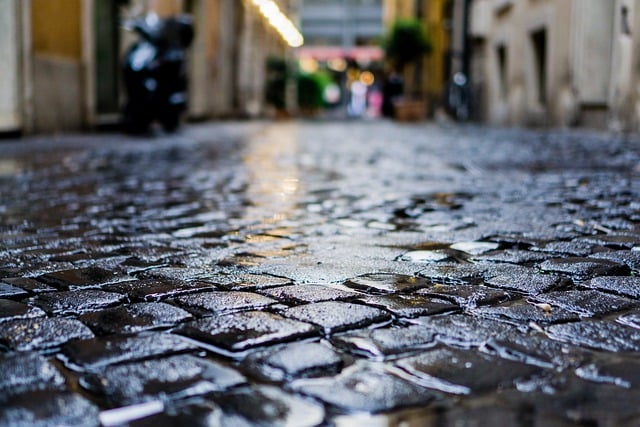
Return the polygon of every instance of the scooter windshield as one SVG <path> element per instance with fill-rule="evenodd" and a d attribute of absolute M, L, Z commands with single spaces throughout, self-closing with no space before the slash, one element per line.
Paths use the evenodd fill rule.
<path fill-rule="evenodd" d="M 137 46 L 132 53 L 130 62 L 132 70 L 136 71 L 140 71 L 148 64 L 153 60 L 156 54 L 156 49 L 148 43 L 142 43 Z"/>

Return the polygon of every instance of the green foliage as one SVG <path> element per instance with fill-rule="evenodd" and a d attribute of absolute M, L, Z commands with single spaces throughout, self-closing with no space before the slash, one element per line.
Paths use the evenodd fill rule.
<path fill-rule="evenodd" d="M 384 40 L 384 45 L 386 56 L 394 65 L 398 70 L 402 70 L 406 65 L 418 59 L 423 55 L 432 51 L 432 43 L 421 21 L 417 19 L 399 19 L 394 22 Z"/>
<path fill-rule="evenodd" d="M 301 108 L 308 109 L 316 109 L 324 106 L 324 102 L 323 95 L 326 88 L 331 82 L 331 76 L 326 72 L 322 71 L 318 71 L 313 73 L 299 73 L 297 77 L 298 89 L 298 103 Z"/>
<path fill-rule="evenodd" d="M 284 109 L 286 105 L 285 96 L 286 84 L 289 74 L 289 68 L 284 58 L 276 57 L 268 57 L 266 65 L 267 75 L 265 92 L 266 102 L 278 109 Z"/>

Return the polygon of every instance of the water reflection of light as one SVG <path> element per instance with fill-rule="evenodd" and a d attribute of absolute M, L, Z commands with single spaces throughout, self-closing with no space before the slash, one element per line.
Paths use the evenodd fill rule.
<path fill-rule="evenodd" d="M 22 167 L 20 163 L 14 160 L 0 160 L 0 177 L 6 176 L 10 176 L 17 173 L 21 171 Z"/>
<path fill-rule="evenodd" d="M 298 179 L 294 178 L 288 178 L 283 181 L 282 185 L 283 195 L 287 196 L 290 195 L 295 194 L 298 189 L 299 181 Z"/>
<path fill-rule="evenodd" d="M 249 177 L 249 183 L 247 194 L 252 203 L 246 214 L 246 219 L 265 225 L 285 221 L 290 218 L 296 206 L 300 190 L 299 169 L 296 161 L 297 145 L 295 134 L 295 124 L 286 124 L 271 127 L 251 140 L 246 154 L 243 160 Z"/>

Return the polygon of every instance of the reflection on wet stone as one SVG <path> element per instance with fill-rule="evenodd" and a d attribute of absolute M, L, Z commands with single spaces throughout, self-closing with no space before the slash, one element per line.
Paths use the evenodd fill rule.
<path fill-rule="evenodd" d="M 594 258 L 607 259 L 622 264 L 626 264 L 630 268 L 632 272 L 636 273 L 640 272 L 640 250 L 626 251 L 618 251 L 602 252 L 591 255 L 590 257 Z"/>
<path fill-rule="evenodd" d="M 603 276 L 594 278 L 582 283 L 581 285 L 588 288 L 596 289 L 600 291 L 607 292 L 637 299 L 640 298 L 640 277 L 634 276 Z"/>
<path fill-rule="evenodd" d="M 371 296 L 360 298 L 360 301 L 370 306 L 381 308 L 401 318 L 408 318 L 446 313 L 460 310 L 459 306 L 448 301 L 422 296 L 393 295 L 391 296 Z"/>
<path fill-rule="evenodd" d="M 374 274 L 357 277 L 349 280 L 344 285 L 354 289 L 376 293 L 393 293 L 411 291 L 428 285 L 428 283 L 422 279 L 410 276 L 386 274 Z"/>
<path fill-rule="evenodd" d="M 379 359 L 398 354 L 414 352 L 423 349 L 431 347 L 435 345 L 436 332 L 420 325 L 414 325 L 406 327 L 383 328 L 353 332 L 335 336 L 332 340 L 337 346 L 355 354 Z"/>
<path fill-rule="evenodd" d="M 542 372 L 540 368 L 490 356 L 479 354 L 475 352 L 450 349 L 437 349 L 412 357 L 397 361 L 396 365 L 415 377 L 414 381 L 426 387 L 454 394 L 465 394 L 481 392 L 506 387 L 515 388 L 515 381 L 529 378 Z"/>
<path fill-rule="evenodd" d="M 56 288 L 50 286 L 38 281 L 34 279 L 30 279 L 26 277 L 11 277 L 0 280 L 1 283 L 6 283 L 12 286 L 34 294 L 38 294 L 44 292 L 55 292 Z"/>
<path fill-rule="evenodd" d="M 591 354 L 586 350 L 570 345 L 547 339 L 543 334 L 523 333 L 514 330 L 512 333 L 504 334 L 495 338 L 491 338 L 481 345 L 480 350 L 487 353 L 506 359 L 520 362 L 550 369 L 555 368 L 561 370 L 582 365 L 585 360 L 590 360 Z"/>
<path fill-rule="evenodd" d="M 636 309 L 619 316 L 616 320 L 618 322 L 625 325 L 640 329 L 640 310 Z"/>
<path fill-rule="evenodd" d="M 215 403 L 199 399 L 194 402 L 189 400 L 176 402 L 169 405 L 158 405 L 158 408 L 152 406 L 150 411 L 152 415 L 145 416 L 141 418 L 137 417 L 126 424 L 131 427 L 142 427 L 173 426 L 184 426 L 203 427 L 218 426 L 222 415 L 220 409 Z M 105 411 L 101 413 L 101 420 L 105 424 L 110 425 L 117 424 L 110 421 L 119 416 L 119 410 L 115 409 L 110 411 Z M 164 408 L 166 412 L 158 413 L 161 408 Z"/>
<path fill-rule="evenodd" d="M 355 292 L 319 285 L 308 285 L 295 285 L 271 288 L 262 290 L 261 293 L 278 300 L 283 303 L 292 305 L 308 303 L 312 303 L 326 301 L 348 301 L 356 298 L 360 295 Z"/>
<path fill-rule="evenodd" d="M 271 350 L 252 354 L 242 363 L 248 369 L 268 379 L 279 381 L 287 379 L 326 376 L 338 373 L 343 365 L 343 361 L 339 354 L 327 346 L 320 343 L 293 343 Z"/>
<path fill-rule="evenodd" d="M 112 292 L 120 293 L 128 296 L 131 301 L 142 302 L 158 301 L 167 298 L 200 291 L 215 289 L 214 285 L 206 282 L 188 282 L 161 280 L 147 279 L 147 280 L 123 282 L 118 284 L 106 286 L 102 289 Z"/>
<path fill-rule="evenodd" d="M 445 344 L 463 348 L 478 347 L 490 339 L 503 336 L 512 332 L 514 327 L 498 321 L 478 318 L 463 314 L 455 314 L 446 316 L 435 316 L 421 317 L 413 320 L 427 330 L 434 333 L 437 340 Z"/>
<path fill-rule="evenodd" d="M 214 400 L 222 408 L 223 413 L 220 419 L 220 425 L 240 426 L 261 425 L 293 425 L 303 427 L 309 427 L 320 425 L 324 418 L 324 410 L 322 406 L 314 402 L 285 392 L 275 387 L 262 386 L 253 388 L 247 388 L 230 391 Z"/>
<path fill-rule="evenodd" d="M 98 413 L 100 409 L 87 399 L 76 393 L 68 392 L 37 391 L 5 398 L 0 397 L 0 425 L 27 425 L 22 422 L 29 419 L 29 425 L 52 427 L 66 425 L 71 425 L 99 426 Z"/>
<path fill-rule="evenodd" d="M 531 323 L 538 325 L 545 325 L 579 320 L 578 315 L 564 309 L 552 307 L 547 304 L 533 304 L 521 301 L 516 301 L 498 306 L 473 308 L 472 313 L 481 316 L 510 323 L 519 326 L 526 327 Z"/>
<path fill-rule="evenodd" d="M 558 380 L 552 384 L 553 393 L 547 393 L 536 391 L 524 394 L 520 393 L 502 396 L 500 397 L 513 404 L 523 403 L 534 407 L 537 420 L 540 425 L 564 426 L 577 424 L 588 420 L 596 425 L 618 425 L 628 427 L 636 425 L 640 417 L 640 412 L 634 402 L 638 401 L 640 394 L 636 389 L 626 389 L 617 385 L 593 381 L 576 377 L 560 375 Z"/>
<path fill-rule="evenodd" d="M 124 277 L 112 271 L 97 267 L 91 267 L 83 269 L 60 271 L 39 276 L 38 280 L 62 290 L 90 287 L 95 287 L 106 284 L 126 280 L 126 276 Z"/>
<path fill-rule="evenodd" d="M 4 278 L 0 282 L 8 284 L 13 287 L 17 287 L 27 292 L 35 294 L 46 292 L 53 292 L 57 290 L 55 288 L 47 285 L 34 279 L 26 278 Z"/>
<path fill-rule="evenodd" d="M 91 338 L 93 334 L 90 329 L 77 320 L 64 318 L 38 318 L 36 319 L 14 320 L 3 323 L 0 329 L 0 345 L 5 346 L 15 351 L 45 350 L 54 349 L 71 340 Z"/>
<path fill-rule="evenodd" d="M 72 369 L 79 368 L 88 371 L 95 370 L 104 366 L 125 362 L 148 359 L 153 357 L 164 356 L 196 350 L 197 346 L 180 336 L 164 333 L 150 333 L 133 336 L 121 336 L 98 338 L 74 341 L 65 345 L 62 350 L 62 358 Z"/>
<path fill-rule="evenodd" d="M 125 301 L 125 297 L 117 293 L 91 289 L 87 290 L 71 291 L 52 293 L 48 293 L 39 295 L 30 299 L 29 302 L 41 308 L 51 315 L 60 315 L 64 316 L 73 315 L 77 315 L 82 313 L 116 305 Z"/>
<path fill-rule="evenodd" d="M 566 279 L 556 276 L 522 272 L 517 272 L 513 274 L 499 274 L 485 279 L 485 283 L 489 286 L 515 291 L 526 294 L 535 295 L 545 292 L 557 287 L 565 286 L 569 283 Z"/>
<path fill-rule="evenodd" d="M 196 310 L 202 316 L 222 314 L 238 311 L 257 310 L 262 310 L 277 303 L 277 301 L 267 297 L 258 294 L 246 292 L 225 291 L 225 292 L 212 291 L 204 293 L 192 294 L 175 298 L 175 303 L 187 309 Z"/>
<path fill-rule="evenodd" d="M 451 245 L 450 248 L 455 250 L 464 252 L 473 255 L 477 256 L 482 255 L 494 250 L 498 249 L 500 245 L 494 242 L 488 242 L 475 241 L 471 242 L 459 242 Z"/>
<path fill-rule="evenodd" d="M 550 326 L 547 330 L 548 335 L 553 339 L 571 343 L 579 346 L 583 346 L 613 352 L 636 352 L 640 351 L 640 331 L 630 327 L 606 321 L 584 320 L 579 322 L 555 325 Z"/>
<path fill-rule="evenodd" d="M 0 324 L 4 321 L 12 320 L 33 318 L 46 316 L 45 312 L 39 308 L 29 306 L 25 304 L 11 300 L 4 299 L 0 299 Z"/>
<path fill-rule="evenodd" d="M 16 353 L 0 354 L 0 391 L 5 395 L 32 390 L 43 389 L 63 389 L 65 381 L 64 378 L 56 368 L 43 357 L 36 353 L 23 352 Z"/>
<path fill-rule="evenodd" d="M 629 249 L 640 245 L 640 235 L 626 234 L 614 235 L 616 234 L 611 234 L 607 235 L 597 235 L 575 239 L 579 242 L 584 242 L 588 244 L 609 247 L 613 249 Z"/>
<path fill-rule="evenodd" d="M 163 399 L 172 399 L 183 398 L 227 389 L 245 382 L 244 377 L 235 371 L 212 361 L 188 355 L 177 355 L 169 358 L 143 362 L 139 362 L 107 367 L 101 372 L 81 377 L 80 384 L 89 391 L 105 397 L 114 405 L 124 405 L 143 402 L 158 398 Z"/>
<path fill-rule="evenodd" d="M 206 318 L 188 323 L 178 328 L 176 332 L 186 336 L 221 349 L 234 352 L 241 351 L 256 347 L 307 338 L 317 335 L 317 329 L 310 324 L 284 318 L 278 315 L 263 312 L 251 311 L 229 314 Z"/>
<path fill-rule="evenodd" d="M 565 255 L 563 256 L 586 257 L 594 253 L 594 245 L 584 241 L 573 241 L 559 241 L 547 242 L 541 246 L 532 248 L 534 250 L 538 250 L 552 255 L 560 256 Z"/>
<path fill-rule="evenodd" d="M 341 374 L 333 378 L 300 380 L 292 384 L 293 389 L 308 395 L 313 396 L 335 407 L 349 411 L 360 411 L 379 412 L 408 406 L 425 405 L 433 401 L 438 396 L 430 391 L 387 372 L 381 366 L 362 363 L 344 370 Z"/>
<path fill-rule="evenodd" d="M 472 260 L 478 262 L 492 262 L 501 263 L 524 264 L 529 264 L 543 262 L 550 257 L 546 255 L 538 252 L 513 249 L 503 250 L 504 251 L 489 252 L 482 255 L 473 257 Z"/>
<path fill-rule="evenodd" d="M 0 282 L 0 298 L 14 298 L 26 296 L 27 292 L 22 289 L 18 287 L 13 286 L 7 283 Z"/>
<path fill-rule="evenodd" d="M 450 285 L 434 284 L 426 288 L 419 289 L 412 294 L 417 295 L 423 295 L 431 297 L 450 301 L 465 308 L 471 308 L 482 305 L 497 304 L 509 300 L 512 296 L 504 291 L 492 289 L 481 285 Z"/>
<path fill-rule="evenodd" d="M 607 260 L 595 258 L 590 258 L 570 257 L 568 258 L 561 258 L 544 261 L 540 265 L 540 269 L 544 272 L 562 274 L 573 276 L 579 279 L 585 279 L 591 276 L 607 276 L 626 275 L 630 273 L 629 267 L 623 264 Z"/>
<path fill-rule="evenodd" d="M 387 312 L 373 307 L 345 302 L 339 302 L 327 301 L 303 305 L 287 309 L 282 313 L 286 317 L 310 323 L 318 326 L 322 328 L 326 334 L 330 334 L 351 329 L 359 328 L 378 323 L 386 322 L 390 320 L 390 316 Z"/>
<path fill-rule="evenodd" d="M 81 315 L 79 319 L 93 330 L 97 334 L 101 335 L 116 334 L 130 334 L 158 328 L 165 328 L 173 326 L 181 322 L 188 320 L 192 317 L 189 313 L 177 307 L 163 303 L 134 303 L 92 312 Z"/>
<path fill-rule="evenodd" d="M 443 250 L 435 250 L 431 251 L 421 250 L 416 251 L 411 251 L 404 254 L 399 257 L 399 260 L 402 261 L 418 263 L 423 263 L 438 262 L 451 261 L 454 254 Z"/>
<path fill-rule="evenodd" d="M 597 383 L 610 383 L 625 388 L 637 388 L 640 384 L 640 362 L 634 358 L 621 358 L 616 360 L 606 361 L 598 361 L 590 364 L 584 365 L 576 369 L 576 374 L 580 377 L 584 379 L 593 381 Z"/>
<path fill-rule="evenodd" d="M 444 264 L 440 265 L 434 265 L 422 270 L 420 270 L 419 275 L 432 281 L 430 282 L 448 285 L 469 284 L 476 284 L 480 283 L 487 268 L 483 266 L 470 264 Z"/>
<path fill-rule="evenodd" d="M 267 275 L 261 275 L 246 273 L 237 273 L 233 274 L 214 275 L 209 279 L 221 288 L 226 289 L 233 290 L 250 291 L 260 289 L 265 289 L 285 285 L 289 285 L 293 282 L 289 279 Z"/>
<path fill-rule="evenodd" d="M 593 290 L 586 290 L 584 291 L 560 291 L 537 295 L 534 299 L 540 302 L 549 304 L 577 314 L 584 317 L 600 316 L 635 307 L 638 305 L 636 302 L 626 298 L 607 294 Z"/>

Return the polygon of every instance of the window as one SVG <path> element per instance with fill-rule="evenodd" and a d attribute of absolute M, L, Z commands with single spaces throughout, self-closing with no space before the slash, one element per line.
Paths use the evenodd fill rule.
<path fill-rule="evenodd" d="M 497 59 L 500 96 L 504 99 L 507 97 L 508 90 L 507 79 L 507 54 L 506 45 L 502 44 L 497 46 L 496 51 Z"/>
<path fill-rule="evenodd" d="M 531 35 L 531 39 L 534 56 L 534 79 L 536 86 L 536 92 L 537 101 L 544 106 L 547 102 L 546 90 L 547 82 L 546 66 L 547 62 L 547 33 L 545 29 L 534 31 Z"/>

